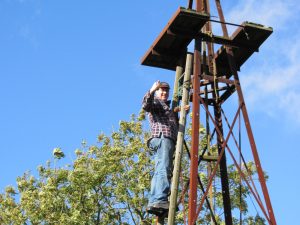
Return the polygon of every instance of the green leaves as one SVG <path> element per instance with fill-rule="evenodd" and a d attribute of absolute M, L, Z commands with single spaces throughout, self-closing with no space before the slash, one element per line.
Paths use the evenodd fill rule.
<path fill-rule="evenodd" d="M 54 148 L 53 153 L 54 158 L 60 159 L 64 157 L 65 157 L 65 155 L 61 150 L 60 148 Z"/>
<path fill-rule="evenodd" d="M 149 136 L 148 132 L 143 131 L 142 120 L 137 120 L 133 114 L 130 121 L 121 121 L 119 130 L 114 132 L 109 136 L 102 134 L 98 135 L 98 144 L 89 146 L 86 141 L 82 142 L 83 149 L 75 149 L 76 157 L 72 164 L 61 167 L 52 166 L 51 161 L 37 167 L 38 174 L 37 178 L 27 172 L 22 176 L 17 178 L 17 190 L 12 187 L 7 187 L 5 193 L 0 195 L 0 224 L 7 224 L 96 224 L 141 224 L 151 220 L 146 217 L 145 208 L 147 201 L 146 197 L 150 186 L 150 179 L 149 172 L 152 168 L 149 152 L 145 144 L 146 140 Z M 59 148 L 54 148 L 53 153 L 54 162 L 63 158 L 66 154 Z"/>
<path fill-rule="evenodd" d="M 75 158 L 70 165 L 57 167 L 55 163 L 66 156 L 60 148 L 53 149 L 53 160 L 37 167 L 37 177 L 28 172 L 17 178 L 17 187 L 8 186 L 4 193 L 0 195 L 0 224 L 62 224 L 66 225 L 97 224 L 123 225 L 128 224 L 152 224 L 153 220 L 146 212 L 151 176 L 153 171 L 152 152 L 147 148 L 146 143 L 150 136 L 148 131 L 143 130 L 145 114 L 142 110 L 138 117 L 132 115 L 130 121 L 120 121 L 119 129 L 108 135 L 101 133 L 97 139 L 97 144 L 89 146 L 86 141 L 82 141 L 82 149 L 74 150 Z M 230 191 L 233 209 L 242 209 L 243 214 L 247 214 L 247 204 L 246 197 L 250 191 L 245 187 L 239 188 L 239 173 L 232 165 L 227 168 L 230 181 Z M 222 210 L 222 195 L 220 189 L 213 187 L 215 210 Z M 189 178 L 189 161 L 186 152 L 182 164 L 182 181 L 187 182 Z M 265 224 L 259 216 L 253 217 L 245 217 L 244 224 Z M 207 148 L 206 130 L 201 126 L 200 130 L 201 140 L 199 149 Z M 199 176 L 205 186 L 208 180 L 206 166 L 200 165 Z M 243 171 L 248 175 L 256 173 L 254 164 L 250 161 L 247 165 L 248 169 Z M 210 224 L 210 216 L 205 208 L 206 214 L 196 224 Z M 178 224 L 183 223 L 183 213 L 179 212 L 177 216 Z M 210 150 L 213 154 L 217 154 L 216 145 L 211 145 Z M 188 128 L 186 140 L 190 141 L 190 128 Z M 240 189 L 242 193 L 242 202 L 239 198 Z M 216 219 L 222 224 L 221 216 Z M 184 202 L 187 204 L 187 197 Z"/>

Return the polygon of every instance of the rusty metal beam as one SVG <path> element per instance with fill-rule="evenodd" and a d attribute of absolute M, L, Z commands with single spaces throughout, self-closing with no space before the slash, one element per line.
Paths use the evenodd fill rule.
<path fill-rule="evenodd" d="M 222 190 L 223 204 L 224 210 L 225 224 L 228 225 L 232 225 L 231 201 L 230 198 L 229 186 L 227 168 L 226 156 L 225 151 L 224 153 L 221 157 L 220 164 L 220 168 L 221 182 Z M 221 110 L 221 103 L 216 101 L 215 105 L 214 106 L 214 113 L 216 124 L 216 129 L 218 128 L 219 132 L 217 132 L 217 146 L 219 155 L 221 154 L 224 141 L 223 138 L 223 128 Z M 214 99 L 218 99 L 218 90 L 217 93 L 213 92 Z M 214 88 L 218 89 L 218 85 Z"/>
<path fill-rule="evenodd" d="M 218 160 L 214 170 L 213 173 L 209 179 L 208 186 L 208 187 L 211 185 L 210 180 L 211 179 L 215 176 L 215 169 L 216 171 L 218 164 L 219 166 L 221 156 L 224 154 L 225 148 L 225 146 L 228 150 L 234 161 L 236 161 L 232 154 L 230 149 L 227 143 L 229 139 L 231 133 L 232 135 L 232 130 L 235 124 L 237 118 L 243 106 L 244 105 L 240 105 L 231 126 L 229 124 L 229 131 L 225 141 L 223 144 L 222 152 L 221 153 Z M 268 221 L 270 221 L 267 214 L 266 215 L 266 211 L 259 198 L 259 197 L 252 188 L 247 179 L 246 179 L 244 175 L 243 178 L 248 186 L 251 192 L 261 208 Z M 208 113 L 208 114 L 216 128 L 216 132 L 220 134 L 220 130 L 218 129 L 216 125 L 216 121 L 212 118 L 212 116 L 209 112 L 207 107 L 205 107 L 205 109 Z M 203 207 L 204 200 L 203 198 L 208 194 L 206 193 L 205 193 L 201 200 L 201 202 L 197 212 L 197 215 L 199 215 L 202 205 Z M 204 101 L 201 97 L 200 100 L 201 101 L 203 105 L 204 103 Z M 237 165 L 237 169 L 239 170 L 240 169 Z"/>
<path fill-rule="evenodd" d="M 189 225 L 193 225 L 192 222 L 195 217 L 197 201 L 197 192 L 198 160 L 199 136 L 199 122 L 200 118 L 199 101 L 200 82 L 199 77 L 201 73 L 201 61 L 200 63 L 201 57 L 200 58 L 201 50 L 201 40 L 197 39 L 195 40 L 194 63 L 194 67 L 193 90 L 193 101 L 192 116 L 193 114 L 192 121 L 192 138 L 191 155 L 190 178 L 189 201 L 189 215 L 188 217 Z"/>
<path fill-rule="evenodd" d="M 211 82 L 215 82 L 213 81 L 224 83 L 234 85 L 234 83 L 235 85 L 234 80 L 232 80 L 222 77 L 218 77 L 214 78 L 213 76 L 203 74 L 202 77 L 202 78 L 210 81 Z"/>
<path fill-rule="evenodd" d="M 230 69 L 233 74 L 235 80 L 235 84 L 239 99 L 240 105 L 242 105 L 243 103 L 242 112 L 246 129 L 250 143 L 251 148 L 254 159 L 260 182 L 265 201 L 270 219 L 270 221 L 272 225 L 276 225 L 276 221 L 271 202 L 266 184 L 258 153 L 251 126 L 249 118 L 244 99 L 239 79 L 235 61 L 234 58 L 233 52 L 231 47 L 226 47 L 226 51 L 229 65 Z M 215 0 L 216 2 L 217 8 L 221 22 L 225 22 L 223 12 L 221 7 L 220 0 Z M 228 33 L 226 25 L 222 24 L 223 35 L 228 38 Z"/>
<path fill-rule="evenodd" d="M 239 110 L 240 112 L 240 106 L 235 116 L 231 126 L 230 129 L 230 130 L 225 140 L 222 144 L 222 148 L 219 154 L 219 156 L 211 175 L 208 180 L 207 189 L 203 196 L 202 197 L 196 215 L 196 217 L 197 218 L 203 206 L 204 200 L 208 193 L 209 188 L 212 184 L 212 181 L 216 174 L 218 166 L 220 165 L 220 162 L 225 151 L 225 148 L 229 139 L 230 135 L 231 132 L 234 126 L 238 116 Z M 204 100 L 200 97 L 199 99 L 204 106 L 205 109 L 211 119 L 214 124 L 217 134 L 219 134 L 221 137 L 221 132 L 218 127 L 217 124 L 212 117 L 212 116 L 205 104 Z M 193 221 L 195 224 L 196 220 L 196 219 Z"/>
<path fill-rule="evenodd" d="M 180 8 L 175 14 L 161 33 L 142 60 L 142 64 L 157 67 L 174 70 L 178 64 L 181 55 L 185 55 L 187 46 L 193 38 L 195 40 L 193 82 L 193 92 L 192 99 L 193 103 L 192 134 L 192 142 L 190 160 L 190 179 L 187 185 L 184 189 L 187 190 L 189 182 L 189 206 L 188 225 L 194 225 L 205 200 L 213 217 L 213 212 L 211 206 L 207 197 L 212 181 L 216 174 L 217 169 L 220 168 L 223 201 L 225 221 L 225 225 L 232 225 L 232 219 L 227 170 L 225 148 L 227 149 L 241 175 L 244 179 L 270 225 L 276 225 L 276 222 L 257 151 L 248 115 L 239 81 L 238 72 L 239 67 L 254 53 L 263 42 L 272 32 L 272 28 L 268 28 L 259 25 L 246 22 L 241 25 L 226 22 L 223 13 L 220 0 L 215 0 L 216 5 L 220 20 L 221 21 L 210 19 L 210 0 L 196 0 L 196 10 L 192 10 L 194 1 L 188 0 L 188 10 Z M 232 135 L 240 153 L 241 151 L 232 131 L 237 118 L 237 114 L 242 111 L 247 133 L 259 178 L 267 210 L 266 209 L 257 191 L 252 178 L 250 177 L 251 186 L 234 157 L 227 143 Z M 212 157 L 205 157 L 204 152 L 199 156 L 199 148 L 200 104 L 203 104 L 206 111 L 207 118 L 210 117 L 214 125 L 214 130 L 217 136 L 218 152 L 218 158 Z M 222 114 L 222 110 L 221 105 L 237 90 L 239 101 L 239 108 L 230 127 L 225 116 L 225 119 L 229 127 L 229 132 L 224 141 Z M 198 174 L 198 167 L 201 160 L 213 161 L 217 160 L 215 168 L 210 168 L 209 183 L 205 191 Z M 223 31 L 223 36 L 220 36 L 212 34 L 212 22 L 220 23 Z M 239 26 L 232 36 L 229 37 L 226 25 Z M 200 204 L 197 210 L 197 199 L 198 183 L 203 193 Z M 215 54 L 214 50 L 214 43 L 223 45 Z M 213 106 L 214 112 L 214 119 L 208 109 L 208 105 Z M 219 83 L 224 83 L 227 85 L 219 88 Z M 197 17 L 199 21 L 196 24 L 192 25 L 196 20 Z M 201 57 L 201 48 L 203 48 L 203 54 Z M 204 87 L 206 91 L 200 91 Z M 215 217 L 211 223 L 215 222 Z"/>
<path fill-rule="evenodd" d="M 268 191 L 266 184 L 262 167 L 260 161 L 254 137 L 250 123 L 250 122 L 247 110 L 245 104 L 243 108 L 242 107 L 242 112 L 246 129 L 251 148 L 255 163 L 259 178 L 259 182 L 260 182 L 267 207 L 269 215 L 271 222 L 272 225 L 276 225 L 276 221 Z M 235 79 L 236 84 L 236 88 L 238 95 L 240 103 L 244 103 L 244 99 L 240 84 L 238 75 L 233 57 L 234 57 L 231 49 L 230 48 L 226 48 L 228 56 L 228 60 Z"/>
<path fill-rule="evenodd" d="M 236 146 L 238 150 L 245 167 L 249 175 L 249 178 L 253 187 L 254 187 L 254 193 L 255 191 L 254 195 L 258 196 L 257 197 L 260 201 L 261 203 L 260 197 L 259 199 L 259 194 L 254 183 L 253 179 L 251 175 L 251 173 L 244 158 L 241 150 L 241 146 L 238 143 L 233 132 L 231 132 L 231 134 L 234 140 Z M 230 129 L 230 126 L 227 118 L 223 110 L 222 109 L 222 113 L 229 129 Z M 239 115 L 239 119 L 240 121 L 240 117 Z M 239 125 L 240 126 L 240 122 Z M 240 127 L 239 128 L 240 131 Z"/>
<path fill-rule="evenodd" d="M 230 86 L 220 97 L 219 100 L 220 104 L 223 104 L 235 91 L 236 90 L 234 85 Z"/>
<path fill-rule="evenodd" d="M 194 67 L 193 93 L 192 124 L 192 136 L 191 155 L 190 178 L 189 201 L 188 225 L 194 225 L 193 222 L 195 220 L 197 203 L 197 186 L 198 180 L 197 182 L 198 170 L 198 158 L 199 138 L 199 134 L 200 112 L 199 96 L 200 86 L 200 82 L 199 78 L 201 74 L 201 39 L 197 38 L 199 39 L 195 39 L 194 60 Z M 196 12 L 200 12 L 202 8 L 202 0 L 196 0 Z"/>
<path fill-rule="evenodd" d="M 202 90 L 200 91 L 200 95 L 202 95 L 208 93 L 212 93 L 216 91 L 215 89 L 210 89 L 208 90 Z M 222 87 L 221 87 L 216 90 L 218 91 L 223 91 L 228 90 L 228 87 L 226 86 Z"/>
<path fill-rule="evenodd" d="M 211 205 L 210 202 L 207 197 L 205 199 L 207 206 L 210 211 L 212 218 L 212 219 L 215 224 L 215 225 L 217 224 L 215 216 Z M 201 161 L 201 160 L 205 158 L 205 160 L 206 160 L 210 161 L 209 160 L 213 161 L 214 159 L 214 158 L 208 156 L 207 158 L 205 155 L 204 155 L 200 156 L 200 157 L 198 161 L 198 166 Z M 204 193 L 205 193 L 205 190 L 200 178 L 198 174 L 197 179 L 198 177 L 198 182 L 200 186 L 201 191 Z M 184 141 L 184 147 L 185 147 L 188 154 L 189 158 L 191 158 L 191 155 L 187 145 L 186 141 Z M 184 195 L 186 191 L 184 191 L 183 193 Z M 216 159 L 215 159 L 216 162 L 218 160 Z M 187 186 L 189 183 L 188 181 Z"/>
<path fill-rule="evenodd" d="M 216 173 L 217 168 L 220 162 L 221 157 L 224 153 L 225 149 L 225 146 L 227 149 L 234 161 L 236 161 L 227 143 L 231 134 L 232 134 L 232 130 L 235 124 L 237 118 L 239 114 L 242 109 L 243 105 L 240 105 L 236 114 L 234 118 L 231 127 L 229 124 L 229 131 L 224 143 L 223 142 L 223 147 L 220 155 L 213 171 L 211 177 L 210 175 L 207 187 L 208 188 L 210 187 L 212 180 Z M 255 191 L 251 186 L 245 176 L 242 176 L 248 186 L 250 191 L 253 195 L 255 199 L 261 208 L 263 213 L 266 217 L 270 224 L 272 224 L 269 219 L 265 209 L 259 197 Z M 220 130 L 217 127 L 216 121 L 214 120 L 207 107 L 205 105 L 205 109 L 209 116 L 215 126 L 215 131 L 220 134 Z M 207 196 L 207 192 L 205 192 L 204 195 L 201 200 L 200 205 L 197 211 L 197 216 L 198 216 L 202 207 L 204 202 L 204 198 Z M 205 104 L 203 99 L 200 96 L 200 100 L 202 104 Z M 238 165 L 237 168 L 242 175 L 243 175 Z"/>

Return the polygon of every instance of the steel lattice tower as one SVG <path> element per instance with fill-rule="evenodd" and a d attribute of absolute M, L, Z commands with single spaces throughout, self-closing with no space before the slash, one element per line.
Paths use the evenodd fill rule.
<path fill-rule="evenodd" d="M 173 101 L 173 107 L 181 100 L 177 98 L 178 87 L 184 89 L 184 85 L 187 90 L 191 87 L 185 83 L 191 80 L 192 86 L 189 99 L 192 103 L 192 129 L 190 153 L 190 178 L 186 186 L 189 186 L 189 190 L 182 188 L 183 193 L 188 193 L 188 225 L 196 224 L 204 204 L 206 204 L 211 214 L 212 224 L 217 224 L 214 214 L 212 202 L 209 198 L 212 184 L 216 178 L 216 174 L 219 173 L 224 213 L 225 225 L 233 224 L 227 164 L 228 155 L 237 170 L 241 180 L 248 188 L 269 225 L 276 225 L 276 221 L 254 138 L 238 74 L 239 69 L 253 53 L 257 51 L 261 45 L 272 33 L 272 28 L 253 23 L 245 22 L 239 25 L 226 22 L 223 13 L 220 0 L 195 0 L 189 0 L 187 8 L 180 7 L 175 13 L 166 26 L 143 57 L 140 63 L 144 65 L 176 71 Z M 239 140 L 241 121 L 243 122 L 248 139 L 260 186 L 260 190 L 258 190 L 251 176 L 247 173 L 248 169 L 241 148 L 241 144 Z M 168 222 L 169 225 L 174 224 L 175 210 L 177 205 L 178 179 L 179 174 L 175 170 L 180 171 L 180 161 L 177 167 L 175 162 Z M 223 109 L 225 103 L 235 94 L 238 104 L 231 114 L 232 122 L 230 123 Z M 201 152 L 199 146 L 201 141 L 200 134 L 200 117 L 205 118 L 204 126 L 206 133 L 207 144 Z M 205 187 L 199 176 L 199 166 L 206 162 L 208 179 Z M 212 24 L 219 24 L 222 29 L 223 36 L 213 35 Z M 215 5 L 219 20 L 214 19 L 210 16 L 211 12 L 210 7 L 212 1 Z M 181 140 L 181 144 L 177 142 L 176 152 L 184 147 L 188 149 L 186 142 Z M 210 144 L 215 139 L 216 155 L 210 153 Z M 228 35 L 227 25 L 233 26 L 237 28 L 231 36 Z M 187 53 L 187 47 L 194 40 L 194 53 Z M 221 46 L 216 52 L 214 48 L 217 44 Z M 190 78 L 180 82 L 188 74 Z M 229 145 L 233 143 L 237 153 Z M 176 160 L 181 160 L 181 152 Z M 237 136 L 233 133 L 238 130 Z"/>

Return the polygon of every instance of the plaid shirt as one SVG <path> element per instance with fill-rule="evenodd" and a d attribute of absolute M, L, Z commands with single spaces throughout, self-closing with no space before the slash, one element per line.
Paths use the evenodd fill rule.
<path fill-rule="evenodd" d="M 165 137 L 171 138 L 174 142 L 176 142 L 178 130 L 178 124 L 176 115 L 170 108 L 170 101 L 164 102 L 159 99 L 154 97 L 154 93 L 150 94 L 149 90 L 144 97 L 143 100 L 142 104 L 142 108 L 147 112 L 148 112 L 149 120 L 151 128 L 152 138 L 155 137 L 160 137 L 161 133 Z"/>

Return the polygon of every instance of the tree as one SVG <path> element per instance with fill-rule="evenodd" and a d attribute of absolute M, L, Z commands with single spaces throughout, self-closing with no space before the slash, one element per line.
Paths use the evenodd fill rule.
<path fill-rule="evenodd" d="M 96 145 L 89 146 L 84 142 L 82 148 L 75 150 L 76 158 L 70 165 L 57 166 L 65 155 L 60 148 L 54 149 L 53 154 L 54 158 L 45 165 L 38 166 L 38 176 L 34 176 L 28 171 L 22 176 L 17 178 L 17 187 L 8 186 L 4 193 L 0 194 L 0 224 L 80 224 L 124 224 L 152 224 L 153 218 L 146 213 L 147 197 L 149 191 L 151 175 L 153 173 L 152 152 L 146 147 L 146 142 L 151 134 L 143 129 L 143 125 L 145 118 L 143 111 L 138 117 L 132 115 L 130 121 L 121 121 L 118 131 L 114 131 L 111 135 L 100 134 Z M 232 186 L 232 196 L 236 196 L 238 191 L 236 177 L 237 171 L 232 168 L 228 170 Z M 245 200 L 249 190 L 244 187 L 241 203 L 234 200 L 233 207 L 239 208 L 242 203 L 243 214 L 247 214 L 247 204 Z M 244 219 L 244 224 L 266 224 L 259 216 L 249 216 Z M 221 208 L 220 200 L 221 196 L 220 191 L 215 188 L 216 208 Z M 210 224 L 210 217 L 207 213 L 201 220 L 201 224 Z M 188 169 L 188 161 L 185 156 L 183 171 Z M 183 221 L 183 212 L 178 214 L 178 222 Z M 208 179 L 205 175 L 201 175 L 203 182 Z M 184 174 L 183 180 L 188 180 L 188 175 Z M 221 224 L 221 217 L 217 217 Z"/>

